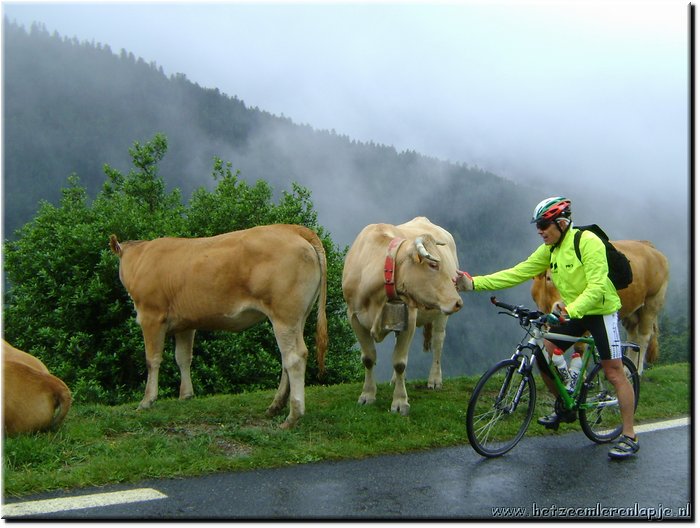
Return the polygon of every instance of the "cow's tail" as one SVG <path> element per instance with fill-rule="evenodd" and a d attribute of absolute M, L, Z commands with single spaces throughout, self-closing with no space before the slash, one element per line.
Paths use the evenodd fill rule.
<path fill-rule="evenodd" d="M 432 329 L 433 331 L 432 323 L 429 323 L 423 326 L 423 338 L 424 336 L 423 345 L 423 351 L 427 353 L 431 351 L 432 335 Z"/>
<path fill-rule="evenodd" d="M 122 256 L 122 246 L 120 245 L 116 235 L 112 234 L 109 238 L 109 245 L 112 252 L 120 257 Z"/>
<path fill-rule="evenodd" d="M 72 405 L 72 396 L 70 391 L 63 381 L 58 378 L 52 376 L 55 385 L 54 389 L 55 407 L 54 415 L 50 427 L 54 431 L 58 429 L 65 419 Z"/>
<path fill-rule="evenodd" d="M 318 305 L 316 331 L 316 347 L 317 361 L 319 369 L 319 375 L 325 374 L 325 357 L 328 346 L 328 337 L 326 307 L 327 301 L 327 262 L 325 250 L 321 241 L 317 234 L 310 230 L 305 230 L 306 234 L 305 238 L 313 247 L 317 255 L 320 267 L 321 274 L 320 291 L 318 301 Z"/>

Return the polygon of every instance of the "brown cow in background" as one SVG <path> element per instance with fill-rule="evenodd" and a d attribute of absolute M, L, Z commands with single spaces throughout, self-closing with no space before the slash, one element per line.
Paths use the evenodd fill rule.
<path fill-rule="evenodd" d="M 46 366 L 37 358 L 13 347 L 2 339 L 3 375 L 3 428 L 5 433 L 10 435 L 57 429 L 63 422 L 72 404 L 71 392 L 62 380 L 50 374 Z"/>
<path fill-rule="evenodd" d="M 633 281 L 628 287 L 617 291 L 623 305 L 619 312 L 620 319 L 628 334 L 627 339 L 640 345 L 640 353 L 628 349 L 627 354 L 633 361 L 641 375 L 645 360 L 651 363 L 658 359 L 658 316 L 664 304 L 669 276 L 669 266 L 667 258 L 648 241 L 621 240 L 611 242 L 615 247 L 627 256 L 631 264 L 633 275 Z M 556 301 L 560 300 L 560 295 L 551 279 L 550 272 L 545 273 L 535 278 L 531 290 L 533 299 L 541 311 L 549 312 Z"/>
<path fill-rule="evenodd" d="M 181 373 L 180 400 L 193 397 L 190 369 L 195 329 L 241 331 L 267 319 L 271 321 L 282 359 L 282 373 L 279 388 L 267 411 L 268 415 L 278 414 L 289 401 L 290 412 L 282 427 L 292 427 L 305 412 L 304 393 L 305 372 L 308 353 L 303 334 L 305 323 L 317 299 L 316 349 L 319 368 L 323 373 L 327 341 L 326 299 L 327 295 L 327 266 L 324 248 L 316 233 L 305 227 L 296 225 L 269 225 L 203 238 L 160 238 L 155 240 L 119 242 L 113 234 L 110 238 L 110 248 L 120 259 L 120 279 L 134 303 L 144 339 L 148 374 L 145 392 L 139 408 L 149 408 L 157 398 L 159 370 L 166 334 L 174 334 L 176 342 L 175 357 Z"/>

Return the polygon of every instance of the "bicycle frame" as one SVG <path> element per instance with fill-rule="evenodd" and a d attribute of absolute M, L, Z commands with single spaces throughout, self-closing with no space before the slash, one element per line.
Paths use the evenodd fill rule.
<path fill-rule="evenodd" d="M 590 337 L 578 337 L 544 331 L 536 326 L 527 330 L 531 337 L 526 344 L 520 344 L 511 358 L 524 357 L 521 353 L 523 349 L 530 349 L 533 356 L 537 350 L 545 354 L 544 339 L 564 341 L 575 343 L 583 343 L 587 345 L 582 356 L 581 373 L 587 372 L 590 361 L 598 362 L 599 357 L 594 339 Z M 546 362 L 552 376 L 552 380 L 566 410 L 572 410 L 580 408 L 588 408 L 586 402 L 576 403 L 585 379 L 585 373 L 579 376 L 572 392 L 565 387 L 551 360 Z M 617 399 L 605 403 L 591 404 L 600 407 L 601 405 L 608 406 L 617 405 Z M 637 346 L 633 343 L 621 342 L 622 348 Z M 528 360 L 528 369 L 531 370 L 532 364 L 531 356 Z M 524 372 L 522 363 L 519 372 Z"/>
<path fill-rule="evenodd" d="M 593 338 L 589 337 L 574 337 L 562 334 L 543 331 L 540 328 L 536 327 L 528 332 L 532 336 L 525 347 L 530 348 L 534 354 L 536 349 L 545 354 L 544 339 L 565 341 L 573 343 L 583 343 L 587 344 L 582 357 L 581 373 L 585 373 L 591 359 L 597 357 L 597 352 Z M 577 380 L 572 392 L 570 393 L 563 383 L 551 360 L 547 362 L 549 370 L 552 375 L 552 381 L 556 387 L 565 409 L 570 410 L 577 408 L 577 399 L 584 381 L 586 375 L 580 375 Z"/>

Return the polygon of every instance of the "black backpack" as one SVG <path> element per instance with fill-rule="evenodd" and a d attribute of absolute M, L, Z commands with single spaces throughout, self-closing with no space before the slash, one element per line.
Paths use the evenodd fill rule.
<path fill-rule="evenodd" d="M 582 231 L 586 230 L 594 233 L 602 240 L 605 246 L 608 265 L 609 270 L 608 275 L 611 281 L 617 290 L 625 289 L 633 281 L 633 274 L 630 263 L 626 256 L 621 252 L 615 248 L 604 231 L 596 224 L 584 226 L 575 226 L 579 231 L 575 232 L 574 247 L 577 257 L 581 262 L 581 256 L 579 246 Z"/>

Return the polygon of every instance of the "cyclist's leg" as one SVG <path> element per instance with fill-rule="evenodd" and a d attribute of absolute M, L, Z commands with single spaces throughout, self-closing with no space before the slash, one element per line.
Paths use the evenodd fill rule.
<path fill-rule="evenodd" d="M 634 422 L 634 406 L 635 400 L 633 387 L 625 374 L 624 367 L 621 358 L 616 359 L 602 360 L 603 369 L 606 377 L 615 388 L 619 404 L 623 427 L 622 433 L 631 438 L 635 439 Z"/>
<path fill-rule="evenodd" d="M 549 331 L 554 333 L 576 337 L 580 337 L 586 332 L 581 319 L 572 319 L 565 323 L 560 325 L 552 326 Z M 552 379 L 550 370 L 544 362 L 544 358 L 537 357 L 538 362 L 538 366 L 545 384 L 554 396 L 558 396 L 558 392 Z M 546 338 L 543 343 L 550 362 L 554 352 L 558 349 L 565 352 L 574 343 L 567 341 L 548 340 Z"/>
<path fill-rule="evenodd" d="M 603 316 L 586 316 L 590 332 L 596 342 L 596 346 L 600 355 L 603 368 L 606 377 L 615 388 L 618 400 L 623 427 L 622 434 L 630 438 L 636 443 L 636 435 L 634 429 L 634 421 L 635 401 L 634 390 L 626 375 L 622 361 L 622 349 L 619 331 L 617 313 Z"/>
<path fill-rule="evenodd" d="M 549 391 L 555 398 L 559 397 L 559 393 L 554 382 L 543 353 L 538 353 L 536 357 L 542 380 Z M 573 319 L 564 324 L 551 327 L 549 332 L 579 337 L 585 333 L 585 329 L 581 325 L 581 320 L 577 319 Z M 555 350 L 559 349 L 563 351 L 567 350 L 573 343 L 568 341 L 545 340 L 544 344 L 546 352 L 550 361 Z M 561 421 L 561 418 L 554 409 L 551 414 L 538 418 L 537 422 L 547 428 L 556 429 Z"/>

